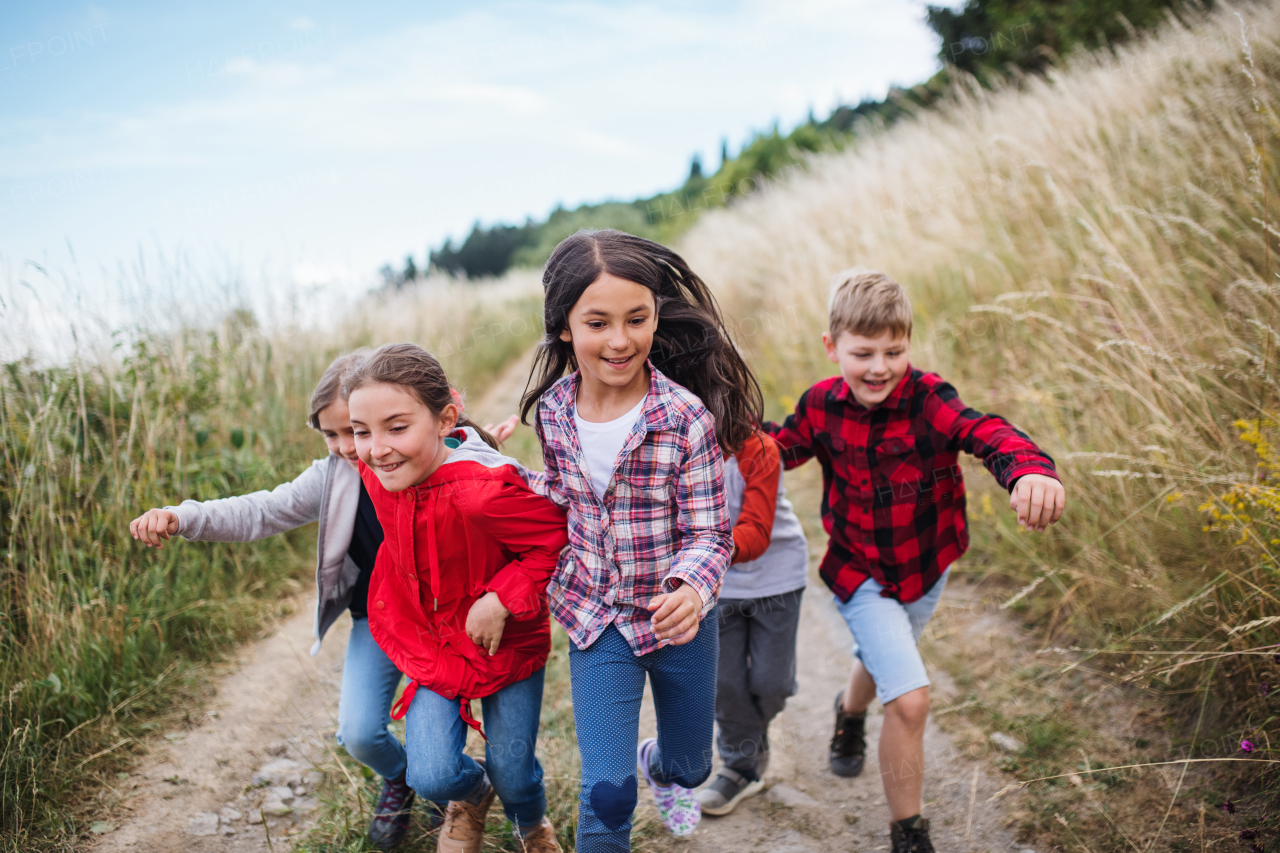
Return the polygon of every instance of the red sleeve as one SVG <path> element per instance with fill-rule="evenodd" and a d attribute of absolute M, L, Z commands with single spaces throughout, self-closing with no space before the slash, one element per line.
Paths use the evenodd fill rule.
<path fill-rule="evenodd" d="M 761 430 L 774 439 L 780 452 L 782 462 L 787 470 L 791 470 L 814 456 L 813 447 L 813 431 L 812 424 L 808 416 L 809 398 L 815 389 L 811 388 L 798 400 L 794 413 L 788 416 L 781 425 L 771 422 L 766 422 L 761 425 Z"/>
<path fill-rule="evenodd" d="M 566 513 L 546 498 L 538 495 L 524 487 L 502 482 L 491 488 L 472 493 L 468 514 L 480 530 L 495 539 L 505 550 L 516 554 L 513 560 L 496 571 L 485 587 L 486 591 L 496 592 L 502 604 L 518 619 L 532 618 L 539 612 L 545 600 L 547 585 L 556 568 L 561 550 L 568 544 Z"/>
<path fill-rule="evenodd" d="M 966 406 L 960 399 L 954 387 L 939 380 L 925 400 L 924 415 L 932 427 L 947 435 L 951 446 L 980 458 L 1002 487 L 1010 491 L 1018 477 L 1034 473 L 1059 479 L 1053 459 L 1024 433 L 999 416 L 979 412 Z"/>
<path fill-rule="evenodd" d="M 742 507 L 732 533 L 737 552 L 733 564 L 757 560 L 769 547 L 776 510 L 778 487 L 782 469 L 778 445 L 773 439 L 763 433 L 758 433 L 747 440 L 735 457 L 745 483 Z"/>

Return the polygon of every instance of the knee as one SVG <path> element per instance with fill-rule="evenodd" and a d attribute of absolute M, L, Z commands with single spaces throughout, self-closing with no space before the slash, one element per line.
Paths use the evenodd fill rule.
<path fill-rule="evenodd" d="M 925 686 L 908 692 L 887 703 L 884 709 L 886 715 L 891 715 L 901 724 L 911 729 L 924 729 L 930 707 L 929 688 Z"/>
<path fill-rule="evenodd" d="M 664 757 L 664 773 L 669 782 L 691 789 L 699 786 L 709 778 L 712 768 L 711 753 L 709 749 L 703 753 L 671 758 Z"/>
<path fill-rule="evenodd" d="M 336 738 L 351 756 L 362 763 L 368 764 L 367 758 L 376 752 L 384 739 L 391 736 L 384 726 L 354 724 L 348 721 L 344 721 L 340 724 Z"/>
<path fill-rule="evenodd" d="M 619 786 L 605 780 L 596 782 L 588 788 L 584 785 L 583 798 L 596 818 L 611 831 L 616 831 L 622 828 L 631 817 L 638 803 L 637 792 L 638 784 L 635 775 L 630 775 Z"/>
<path fill-rule="evenodd" d="M 796 683 L 793 671 L 774 671 L 758 672 L 753 671 L 751 677 L 750 690 L 753 695 L 760 698 L 763 704 L 770 704 L 782 702 L 796 693 Z"/>
<path fill-rule="evenodd" d="M 419 797 L 429 800 L 444 802 L 460 797 L 457 787 L 461 773 L 461 768 L 458 762 L 437 761 L 414 755 L 406 767 L 406 781 Z"/>

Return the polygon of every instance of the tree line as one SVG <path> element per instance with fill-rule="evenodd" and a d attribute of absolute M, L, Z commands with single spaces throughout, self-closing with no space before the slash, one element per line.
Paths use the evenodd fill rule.
<path fill-rule="evenodd" d="M 1122 43 L 1157 25 L 1186 4 L 1177 0 L 968 0 L 960 9 L 926 6 L 926 22 L 941 40 L 937 55 L 942 68 L 928 80 L 910 88 L 893 88 L 884 98 L 839 105 L 824 118 L 810 117 L 786 134 L 775 123 L 769 130 L 757 133 L 732 157 L 727 140 L 722 143 L 720 163 L 715 173 L 708 173 L 695 153 L 685 182 L 675 190 L 632 201 L 610 201 L 567 209 L 558 205 L 542 222 L 529 219 L 521 225 L 500 223 L 486 227 L 477 222 L 464 240 L 456 246 L 451 239 L 427 252 L 427 267 L 469 278 L 498 276 L 514 267 L 540 267 L 560 240 L 583 227 L 614 228 L 659 241 L 671 241 L 692 224 L 703 210 L 723 206 L 734 198 L 749 194 L 761 183 L 802 164 L 813 153 L 843 148 L 860 134 L 880 129 L 939 101 L 959 76 L 969 75 L 986 85 L 1044 71 L 1074 51 L 1100 49 Z M 423 275 L 411 254 L 400 271 L 386 264 L 380 271 L 387 287 L 402 287 Z"/>

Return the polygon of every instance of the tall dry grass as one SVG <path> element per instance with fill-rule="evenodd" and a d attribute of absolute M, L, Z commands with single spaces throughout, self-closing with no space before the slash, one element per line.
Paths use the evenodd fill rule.
<path fill-rule="evenodd" d="M 1086 664 L 1172 698 L 1178 757 L 1278 758 L 1276 706 L 1267 686 L 1280 682 L 1277 552 L 1280 522 L 1276 368 L 1280 176 L 1275 105 L 1280 97 L 1280 7 L 1250 3 L 1168 24 L 1154 39 L 1081 59 L 1043 79 L 1025 79 L 997 93 L 967 88 L 951 106 L 879 134 L 866 134 L 852 151 L 814 160 L 806 173 L 700 222 L 683 242 L 687 258 L 718 290 L 778 415 L 813 381 L 835 372 L 820 350 L 827 282 L 836 271 L 858 264 L 887 271 L 908 288 L 916 310 L 912 363 L 947 376 L 971 406 L 1009 416 L 1055 456 L 1068 489 L 1069 511 L 1051 536 L 1021 536 L 989 491 L 977 514 L 974 563 L 991 565 L 1018 586 L 1037 583 L 1018 606 L 1049 644 L 1084 647 Z M 1275 805 L 1261 763 L 1245 767 L 1223 790 L 1260 818 Z M 969 478 L 982 495 L 989 481 L 979 468 Z M 1114 833 L 1098 818 L 1098 838 Z"/>
<path fill-rule="evenodd" d="M 128 537 L 127 523 L 147 507 L 267 489 L 295 476 L 325 447 L 305 425 L 307 397 L 324 367 L 338 351 L 400 339 L 418 342 L 440 354 L 454 384 L 474 395 L 533 340 L 540 300 L 536 277 L 525 277 L 487 286 L 434 282 L 396 294 L 368 297 L 325 330 L 264 332 L 252 315 L 239 310 L 203 327 L 126 330 L 115 353 L 50 366 L 23 359 L 5 364 L 0 376 L 0 700 L 0 851 L 71 849 L 90 836 L 80 793 L 111 780 L 158 718 L 200 690 L 198 664 L 220 655 L 253 632 L 308 586 L 315 531 L 307 530 L 253 544 L 176 544 L 159 552 L 146 551 Z M 0 315 L 9 335 L 20 335 L 19 317 Z"/>

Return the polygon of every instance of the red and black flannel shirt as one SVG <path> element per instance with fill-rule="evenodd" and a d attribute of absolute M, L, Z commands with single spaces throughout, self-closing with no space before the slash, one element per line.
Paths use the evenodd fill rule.
<path fill-rule="evenodd" d="M 819 570 L 824 581 L 843 602 L 870 576 L 885 588 L 883 595 L 905 603 L 920 599 L 968 546 L 964 485 L 957 459 L 961 450 L 980 458 L 1002 486 L 1010 490 L 1018 477 L 1033 473 L 1057 477 L 1052 458 L 1004 419 L 965 407 L 953 386 L 935 374 L 910 369 L 884 402 L 869 410 L 857 402 L 840 375 L 823 381 L 806 391 L 783 424 L 766 423 L 763 428 L 778 442 L 785 467 L 791 469 L 816 456 L 823 469 L 822 519 L 830 540 Z"/>

